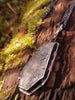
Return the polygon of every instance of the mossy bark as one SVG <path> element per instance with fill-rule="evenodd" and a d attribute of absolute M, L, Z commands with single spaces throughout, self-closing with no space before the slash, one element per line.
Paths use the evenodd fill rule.
<path fill-rule="evenodd" d="M 31 96 L 29 96 L 25 95 L 20 92 L 19 92 L 18 87 L 18 81 L 19 83 L 18 77 L 22 69 L 22 67 L 18 66 L 17 67 L 15 66 L 10 67 L 9 70 L 7 70 L 4 77 L 5 83 L 5 84 L 2 91 L 5 91 L 6 89 L 14 86 L 13 90 L 7 95 L 9 95 L 9 99 L 7 100 L 13 100 L 14 97 L 15 99 L 16 94 L 19 93 L 19 96 L 18 99 L 21 100 L 74 100 L 75 98 L 75 77 L 74 79 L 75 73 L 75 66 L 74 68 L 75 63 L 74 58 L 75 60 L 75 22 L 74 24 L 75 18 L 75 9 L 74 9 L 71 17 L 69 21 L 65 30 L 60 33 L 57 39 L 60 45 L 58 52 L 58 54 L 55 61 L 52 72 L 47 82 L 44 87 L 43 87 L 36 92 Z M 50 41 L 50 39 L 51 35 L 55 33 L 56 29 L 56 25 L 62 18 L 66 10 L 69 6 L 69 4 L 71 4 L 73 0 L 71 1 L 63 0 L 59 0 L 59 1 L 56 5 L 53 10 L 49 15 L 44 21 L 44 24 L 39 27 L 37 27 L 38 30 L 34 36 L 35 44 L 35 45 L 38 49 L 45 41 Z M 23 51 L 24 53 L 23 57 L 21 59 L 22 63 L 25 64 L 35 52 L 37 50 L 32 49 L 28 47 L 25 47 L 27 48 Z"/>

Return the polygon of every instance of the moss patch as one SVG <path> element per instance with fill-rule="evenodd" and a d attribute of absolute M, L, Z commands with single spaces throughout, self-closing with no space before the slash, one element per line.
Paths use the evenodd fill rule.
<path fill-rule="evenodd" d="M 6 70 L 12 65 L 19 65 L 21 64 L 20 59 L 20 58 L 23 54 L 23 52 L 21 52 L 25 49 L 25 45 L 26 47 L 27 45 L 31 47 L 31 48 L 35 48 L 34 43 L 35 41 L 33 40 L 33 36 L 36 32 L 38 30 L 35 30 L 36 26 L 37 26 L 43 23 L 41 18 L 42 16 L 42 15 L 46 9 L 46 7 L 42 7 L 47 3 L 51 1 L 52 0 L 31 0 L 27 2 L 25 9 L 25 11 L 21 24 L 14 30 L 13 37 L 8 45 L 4 47 L 0 53 L 0 64 L 1 68 L 0 66 L 0 71 L 2 71 L 2 74 L 0 78 L 2 79 L 3 76 Z M 25 30 L 21 31 L 23 28 L 23 27 L 27 27 L 27 30 Z M 20 30 L 20 32 L 18 32 L 18 30 L 19 28 Z"/>

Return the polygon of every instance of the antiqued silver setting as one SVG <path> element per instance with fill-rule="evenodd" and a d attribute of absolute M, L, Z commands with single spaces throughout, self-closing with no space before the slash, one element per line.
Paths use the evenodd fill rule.
<path fill-rule="evenodd" d="M 33 93 L 37 90 L 44 85 L 49 77 L 50 73 L 52 69 L 53 64 L 56 56 L 59 45 L 57 42 L 45 42 L 37 51 L 31 58 L 29 61 L 24 67 L 20 75 L 19 80 L 20 78 L 19 86 L 19 90 L 25 94 L 27 95 L 31 95 Z"/>

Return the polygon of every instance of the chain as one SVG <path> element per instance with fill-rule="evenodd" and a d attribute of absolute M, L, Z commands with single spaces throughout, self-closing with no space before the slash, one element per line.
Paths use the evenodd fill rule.
<path fill-rule="evenodd" d="M 54 6 L 58 0 L 52 0 L 50 3 L 50 4 L 45 12 L 42 17 L 42 20 L 44 20 L 51 11 Z"/>
<path fill-rule="evenodd" d="M 62 19 L 58 24 L 57 22 L 57 27 L 56 34 L 55 32 L 53 39 L 52 37 L 51 41 L 56 41 L 57 35 L 65 28 L 70 17 L 73 10 L 75 6 L 75 0 L 74 0 L 72 4 L 70 6 L 66 11 Z"/>

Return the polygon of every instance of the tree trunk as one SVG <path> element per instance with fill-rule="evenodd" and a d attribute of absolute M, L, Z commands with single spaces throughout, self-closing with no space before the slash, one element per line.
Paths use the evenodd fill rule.
<path fill-rule="evenodd" d="M 68 20 L 67 26 L 58 36 L 57 40 L 59 43 L 60 44 L 57 57 L 56 58 L 53 68 L 53 69 L 48 80 L 46 84 L 31 96 L 28 96 L 23 94 L 19 92 L 19 100 L 75 100 L 75 7 L 74 9 L 71 16 L 69 22 Z M 39 29 L 37 33 L 35 34 L 34 39 L 36 40 L 36 44 L 35 44 L 38 49 L 45 41 L 50 41 L 50 37 L 54 32 L 55 34 L 56 29 L 56 25 L 62 18 L 65 12 L 69 6 L 72 2 L 74 0 L 58 0 L 57 4 L 56 5 L 52 11 L 49 15 L 44 21 L 45 23 L 39 27 Z M 15 86 L 13 90 L 9 94 L 9 100 L 11 100 L 11 98 L 13 98 L 17 90 L 18 82 L 17 80 L 22 68 L 19 67 L 19 65 L 16 69 L 14 68 L 7 71 L 4 78 L 5 82 L 5 86 L 3 87 L 3 91 L 4 90 L 12 86 L 12 87 Z M 35 49 L 34 51 L 31 51 L 28 47 L 25 51 L 25 54 L 22 59 L 22 62 L 26 63 L 28 59 L 31 54 L 35 53 Z M 7 81 L 7 79 L 9 80 L 14 77 L 15 77 L 11 84 L 9 86 L 9 83 L 11 81 Z M 10 73 L 9 75 L 8 77 L 8 73 Z"/>

